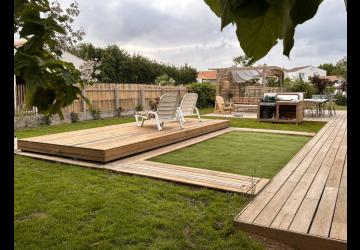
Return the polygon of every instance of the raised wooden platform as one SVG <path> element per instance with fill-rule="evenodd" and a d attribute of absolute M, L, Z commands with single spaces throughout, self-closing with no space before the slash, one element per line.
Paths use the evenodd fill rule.
<path fill-rule="evenodd" d="M 170 122 L 166 123 L 163 131 L 157 131 L 153 121 L 146 121 L 144 127 L 139 127 L 134 123 L 122 124 L 62 133 L 22 139 L 18 140 L 18 149 L 25 151 L 34 152 L 58 156 L 70 157 L 76 159 L 80 159 L 101 162 L 106 162 L 173 143 L 185 140 L 208 133 L 229 127 L 229 121 L 225 120 L 204 120 L 200 122 L 196 119 L 187 119 L 185 125 L 185 129 L 180 129 L 179 122 Z"/>
<path fill-rule="evenodd" d="M 340 112 L 332 118 L 294 157 L 244 209 L 234 219 L 235 225 L 241 230 L 271 238 L 300 249 L 346 249 L 347 245 L 347 145 L 347 112 Z"/>

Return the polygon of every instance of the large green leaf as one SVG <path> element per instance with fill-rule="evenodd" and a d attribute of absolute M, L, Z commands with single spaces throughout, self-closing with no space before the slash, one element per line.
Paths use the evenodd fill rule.
<path fill-rule="evenodd" d="M 310 19 L 313 18 L 317 11 L 320 4 L 321 4 L 323 0 L 296 0 L 294 6 L 291 10 L 290 15 L 294 25 L 301 24 Z"/>
<path fill-rule="evenodd" d="M 267 11 L 270 6 L 270 5 L 267 1 L 263 0 L 241 0 L 243 1 L 235 0 L 227 0 L 227 2 L 229 2 L 231 12 L 234 17 L 249 18 L 256 18 L 262 15 Z"/>
<path fill-rule="evenodd" d="M 322 0 L 222 0 L 204 0 L 214 13 L 222 19 L 221 29 L 230 23 L 236 23 L 237 28 L 236 33 L 241 47 L 247 56 L 252 58 L 252 63 L 264 57 L 277 42 L 279 39 L 283 39 L 283 54 L 289 57 L 294 44 L 294 38 L 296 25 L 301 24 L 307 20 L 311 19 L 315 15 Z"/>
<path fill-rule="evenodd" d="M 264 15 L 254 19 L 236 18 L 236 24 L 237 26 L 236 33 L 240 43 L 240 45 L 248 57 L 252 58 L 251 62 L 256 61 L 265 56 L 272 47 L 277 44 L 277 39 L 281 36 L 281 32 L 282 18 L 277 8 L 271 5 Z"/>

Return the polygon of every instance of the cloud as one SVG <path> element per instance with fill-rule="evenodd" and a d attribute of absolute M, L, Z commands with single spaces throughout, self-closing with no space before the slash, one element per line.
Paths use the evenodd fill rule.
<path fill-rule="evenodd" d="M 187 63 L 201 70 L 216 67 L 226 67 L 232 65 L 232 58 L 243 53 L 235 34 L 235 27 L 230 25 L 220 32 L 220 19 L 216 17 L 203 1 L 185 0 L 125 0 L 119 1 L 115 0 L 95 1 L 78 0 L 81 15 L 76 20 L 75 26 L 85 28 L 86 33 L 85 40 L 97 46 L 106 46 L 110 44 L 116 44 L 132 53 L 139 53 L 160 61 L 176 65 Z M 287 67 L 312 64 L 316 65 L 326 62 L 335 62 L 346 55 L 347 32 L 346 27 L 346 12 L 343 0 L 326 0 L 320 5 L 319 10 L 314 18 L 297 27 L 295 37 L 295 44 L 289 59 L 282 55 L 282 41 L 271 50 L 269 54 L 258 62 Z M 64 0 L 60 2 L 64 7 L 72 1 Z"/>

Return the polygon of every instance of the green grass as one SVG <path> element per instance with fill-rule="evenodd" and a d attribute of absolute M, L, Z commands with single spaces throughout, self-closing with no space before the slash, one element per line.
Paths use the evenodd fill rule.
<path fill-rule="evenodd" d="M 23 138 L 50 134 L 57 133 L 72 131 L 99 127 L 112 125 L 132 122 L 136 122 L 135 121 L 134 117 L 117 117 L 97 120 L 93 120 L 83 121 L 75 123 L 65 123 L 57 125 L 49 126 L 43 126 L 35 128 L 25 128 L 15 130 L 17 138 Z"/>
<path fill-rule="evenodd" d="M 280 123 L 262 122 L 255 120 L 257 119 L 247 118 L 231 118 L 223 117 L 205 116 L 201 118 L 204 119 L 213 119 L 230 120 L 230 125 L 231 127 L 254 128 L 264 129 L 283 130 L 293 131 L 312 132 L 316 133 L 317 132 L 325 125 L 325 122 L 309 121 L 305 121 L 300 124 L 286 123 Z"/>
<path fill-rule="evenodd" d="M 106 171 L 81 168 L 76 166 L 37 160 L 20 156 L 15 156 L 14 172 L 15 176 L 14 197 L 14 223 L 15 249 L 198 249 L 263 249 L 262 245 L 245 234 L 234 228 L 232 220 L 237 213 L 249 202 L 250 198 L 243 195 L 215 191 L 203 188 L 192 187 L 143 177 L 111 173 Z"/>
<path fill-rule="evenodd" d="M 209 108 L 205 108 L 199 109 L 200 116 L 201 115 L 212 113 L 214 112 L 214 107 L 207 107 Z"/>
<path fill-rule="evenodd" d="M 230 132 L 197 144 L 155 157 L 150 160 L 165 163 L 213 170 L 238 174 L 249 176 L 253 176 L 267 178 L 272 178 L 279 170 L 283 168 L 286 164 L 310 139 L 310 137 L 264 133 L 242 132 Z"/>
<path fill-rule="evenodd" d="M 115 174 L 107 171 L 93 170 L 70 165 L 42 161 L 15 155 L 14 175 L 15 174 L 14 198 L 15 248 L 20 249 L 143 249 L 263 249 L 262 245 L 245 234 L 235 229 L 232 220 L 251 199 L 247 196 L 182 185 L 138 176 Z M 87 121 L 76 123 L 15 130 L 17 137 L 22 138 L 124 123 L 135 121 L 133 117 L 126 117 Z M 259 127 L 261 123 L 235 118 L 231 126 L 250 127 Z M 202 114 L 213 112 L 213 108 L 201 109 Z M 223 152 L 222 159 L 228 159 L 226 148 Z M 322 123 L 315 123 L 313 129 L 322 126 Z M 280 129 L 284 126 L 276 126 L 271 129 Z M 271 175 L 278 170 L 271 170 Z M 266 123 L 267 128 L 272 124 Z"/>
<path fill-rule="evenodd" d="M 347 106 L 343 106 L 335 104 L 335 109 L 338 110 L 347 110 Z"/>

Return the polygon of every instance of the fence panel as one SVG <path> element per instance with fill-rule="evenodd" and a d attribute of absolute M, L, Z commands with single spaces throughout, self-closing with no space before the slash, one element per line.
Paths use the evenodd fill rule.
<path fill-rule="evenodd" d="M 187 88 L 184 86 L 164 86 L 144 84 L 131 84 L 123 83 L 119 84 L 113 83 L 98 83 L 90 86 L 86 86 L 83 93 L 90 101 L 92 105 L 92 108 L 101 111 L 114 111 L 120 107 L 125 111 L 134 110 L 135 106 L 141 104 L 146 109 L 150 109 L 150 101 L 164 94 L 175 94 L 179 95 L 179 101 L 187 92 Z M 25 85 L 17 85 L 16 90 L 17 106 L 16 110 L 18 114 L 21 110 L 23 115 L 28 115 L 29 112 L 33 113 L 33 110 L 24 112 L 21 108 L 23 104 L 26 90 Z M 82 100 L 79 98 L 70 105 L 62 109 L 63 113 L 81 112 L 90 110 L 89 105 L 84 105 Z"/>

